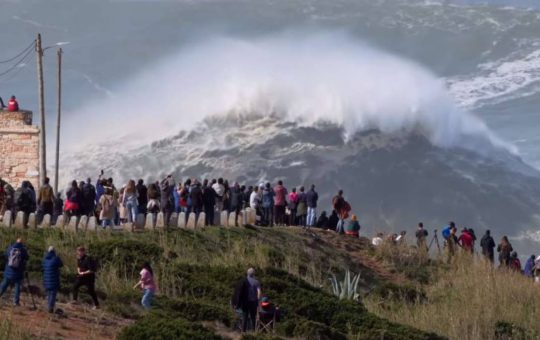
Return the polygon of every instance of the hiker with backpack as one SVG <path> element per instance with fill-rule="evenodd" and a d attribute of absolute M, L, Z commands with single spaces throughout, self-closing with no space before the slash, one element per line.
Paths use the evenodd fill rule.
<path fill-rule="evenodd" d="M 60 287 L 60 268 L 63 267 L 63 263 L 60 257 L 57 255 L 53 246 L 50 246 L 42 261 L 43 269 L 43 286 L 47 292 L 48 312 L 53 314 L 56 301 L 57 293 Z"/>
<path fill-rule="evenodd" d="M 94 259 L 87 255 L 84 247 L 81 246 L 77 248 L 77 277 L 73 289 L 73 301 L 77 303 L 79 290 L 81 286 L 87 287 L 88 293 L 91 297 L 93 301 L 94 305 L 92 309 L 99 309 L 99 304 L 95 290 L 95 284 L 97 265 Z"/>
<path fill-rule="evenodd" d="M 18 238 L 15 243 L 9 246 L 5 254 L 7 260 L 5 267 L 3 280 L 0 286 L 0 296 L 1 298 L 9 286 L 15 286 L 14 305 L 16 306 L 20 306 L 20 294 L 21 286 L 23 281 L 26 264 L 29 259 L 28 253 L 21 238 Z"/>
<path fill-rule="evenodd" d="M 145 262 L 142 269 L 140 273 L 140 281 L 132 288 L 137 289 L 139 286 L 144 292 L 141 302 L 141 305 L 146 309 L 150 309 L 153 297 L 156 291 L 157 287 L 154 280 L 154 274 L 152 269 L 149 263 Z"/>

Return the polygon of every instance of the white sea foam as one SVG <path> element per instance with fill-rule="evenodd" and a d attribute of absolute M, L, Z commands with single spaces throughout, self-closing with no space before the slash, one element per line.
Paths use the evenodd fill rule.
<path fill-rule="evenodd" d="M 494 62 L 486 63 L 479 65 L 479 71 L 471 75 L 452 77 L 447 81 L 451 92 L 454 96 L 461 106 L 468 108 L 476 108 L 488 103 L 491 105 L 500 103 L 509 100 L 529 96 L 538 93 L 540 81 L 540 49 L 531 52 L 524 56 L 515 56 Z"/>

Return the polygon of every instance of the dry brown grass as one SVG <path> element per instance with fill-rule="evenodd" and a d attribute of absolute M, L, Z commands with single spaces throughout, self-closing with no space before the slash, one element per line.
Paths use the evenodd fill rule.
<path fill-rule="evenodd" d="M 402 301 L 384 301 L 379 298 L 371 297 L 365 300 L 368 309 L 378 315 L 393 321 L 413 326 L 423 330 L 433 331 L 439 334 L 447 336 L 451 339 L 495 339 L 495 333 L 496 323 L 500 321 L 510 322 L 525 329 L 529 334 L 516 338 L 536 338 L 540 332 L 540 286 L 536 285 L 529 279 L 520 274 L 494 268 L 483 260 L 468 254 L 460 253 L 455 256 L 451 265 L 441 265 L 437 267 L 436 272 L 437 279 L 433 283 L 423 286 L 427 296 L 426 301 L 418 301 L 414 303 Z"/>

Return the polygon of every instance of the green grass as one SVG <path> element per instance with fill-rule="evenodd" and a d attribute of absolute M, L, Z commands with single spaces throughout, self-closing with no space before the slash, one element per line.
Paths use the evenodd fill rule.
<path fill-rule="evenodd" d="M 83 244 L 99 262 L 97 289 L 105 308 L 110 312 L 137 321 L 121 332 L 119 339 L 219 338 L 212 330 L 203 326 L 202 321 L 218 322 L 230 328 L 235 324 L 236 316 L 229 305 L 234 285 L 243 276 L 247 267 L 255 267 L 264 290 L 286 313 L 284 320 L 278 324 L 277 335 L 285 337 L 297 337 L 325 339 L 437 339 L 436 335 L 419 331 L 414 328 L 393 323 L 369 313 L 361 303 L 339 300 L 330 293 L 328 279 L 332 273 L 341 274 L 347 269 L 362 274 L 363 284 L 373 287 L 381 285 L 373 273 L 353 261 L 344 253 L 295 229 L 216 228 L 212 227 L 199 230 L 179 230 L 136 233 L 102 231 L 71 233 L 52 229 L 44 230 L 21 230 L 0 228 L 0 248 L 4 249 L 19 236 L 25 239 L 31 258 L 28 268 L 34 283 L 41 283 L 41 260 L 47 246 L 54 245 L 65 264 L 62 274 L 63 293 L 68 293 L 76 271 L 75 248 Z M 150 313 L 145 313 L 139 306 L 141 293 L 130 288 L 137 282 L 141 264 L 145 261 L 151 261 L 159 287 L 159 294 L 155 300 L 156 306 Z"/>

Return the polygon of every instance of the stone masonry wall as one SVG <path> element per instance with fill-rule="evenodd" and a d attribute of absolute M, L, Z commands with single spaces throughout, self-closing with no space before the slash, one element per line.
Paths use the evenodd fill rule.
<path fill-rule="evenodd" d="M 28 111 L 10 112 L 4 111 L 0 111 L 0 177 L 8 182 L 16 189 L 25 180 L 29 180 L 36 188 L 38 187 L 39 151 L 39 129 L 32 125 L 32 112 Z"/>

